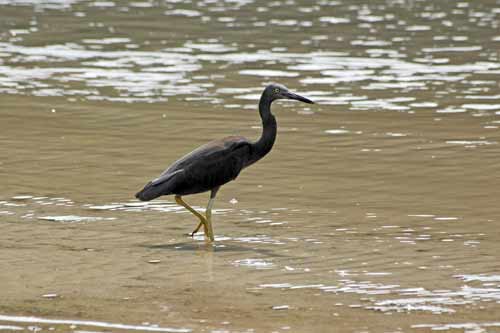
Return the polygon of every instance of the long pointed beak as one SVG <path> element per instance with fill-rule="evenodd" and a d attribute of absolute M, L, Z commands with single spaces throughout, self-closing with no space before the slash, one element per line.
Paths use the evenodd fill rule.
<path fill-rule="evenodd" d="M 297 100 L 306 103 L 310 104 L 314 104 L 314 102 L 304 97 L 294 93 L 288 92 L 287 92 L 284 94 L 287 98 Z"/>

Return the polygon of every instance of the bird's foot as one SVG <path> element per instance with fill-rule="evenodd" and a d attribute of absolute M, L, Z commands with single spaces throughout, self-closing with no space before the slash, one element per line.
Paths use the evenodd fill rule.
<path fill-rule="evenodd" d="M 196 228 L 190 233 L 191 237 L 195 237 L 193 236 L 198 232 L 201 227 L 201 226 L 205 226 L 205 225 L 204 221 L 200 221 L 200 222 Z"/>

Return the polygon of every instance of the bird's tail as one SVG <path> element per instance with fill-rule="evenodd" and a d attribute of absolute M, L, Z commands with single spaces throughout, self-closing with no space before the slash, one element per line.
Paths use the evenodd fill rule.
<path fill-rule="evenodd" d="M 162 191 L 161 186 L 154 186 L 150 181 L 143 189 L 135 194 L 136 198 L 142 201 L 149 201 L 154 199 L 162 195 Z"/>

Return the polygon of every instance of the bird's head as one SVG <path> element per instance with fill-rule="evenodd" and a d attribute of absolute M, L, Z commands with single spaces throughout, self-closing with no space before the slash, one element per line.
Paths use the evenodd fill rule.
<path fill-rule="evenodd" d="M 265 89 L 264 93 L 268 95 L 272 102 L 273 101 L 279 99 L 292 99 L 300 101 L 306 103 L 313 104 L 314 102 L 304 97 L 297 94 L 291 92 L 284 86 L 280 84 L 273 83 L 273 84 L 268 85 Z"/>

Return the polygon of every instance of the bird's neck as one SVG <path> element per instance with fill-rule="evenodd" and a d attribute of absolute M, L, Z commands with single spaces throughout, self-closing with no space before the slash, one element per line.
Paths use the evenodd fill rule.
<path fill-rule="evenodd" d="M 259 105 L 259 112 L 261 117 L 263 130 L 261 136 L 252 146 L 252 157 L 250 163 L 255 162 L 265 156 L 272 148 L 276 138 L 277 132 L 277 125 L 275 117 L 271 114 L 271 100 L 267 98 L 263 95 L 260 100 Z"/>

